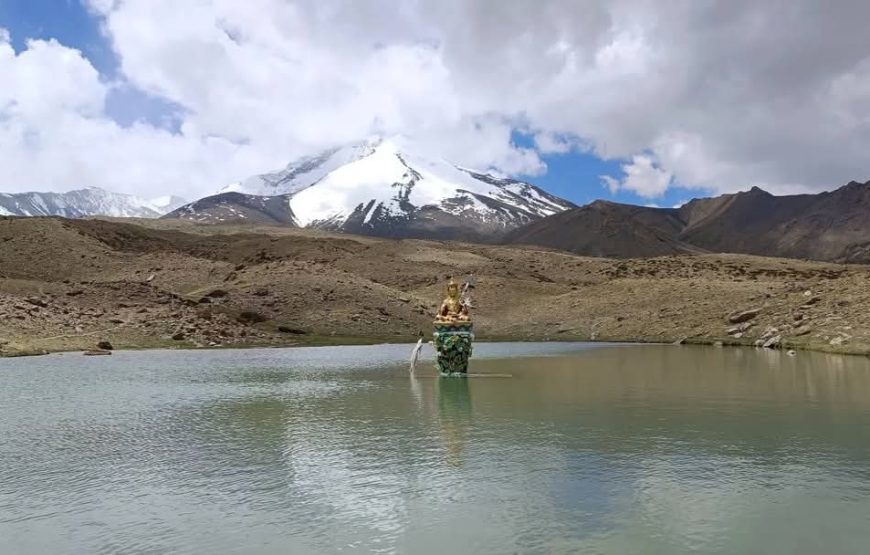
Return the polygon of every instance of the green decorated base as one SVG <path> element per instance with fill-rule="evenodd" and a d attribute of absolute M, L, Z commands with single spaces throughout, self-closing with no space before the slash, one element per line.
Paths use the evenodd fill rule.
<path fill-rule="evenodd" d="M 436 367 L 442 376 L 450 376 L 463 377 L 467 375 L 469 359 L 472 353 L 472 345 L 474 337 L 472 323 L 446 324 L 440 324 L 436 323 L 434 333 L 434 344 L 437 356 L 436 361 Z"/>

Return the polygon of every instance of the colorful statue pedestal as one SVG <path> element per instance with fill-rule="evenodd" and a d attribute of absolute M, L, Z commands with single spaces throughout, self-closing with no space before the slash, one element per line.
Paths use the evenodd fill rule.
<path fill-rule="evenodd" d="M 467 296 L 468 285 L 464 289 L 462 298 L 460 294 L 459 286 L 452 278 L 447 285 L 447 296 L 439 309 L 434 322 L 434 346 L 437 354 L 436 367 L 442 376 L 454 376 L 461 377 L 467 375 L 469 359 L 472 353 L 473 333 L 473 327 L 469 313 L 470 301 Z"/>
<path fill-rule="evenodd" d="M 467 374 L 469 359 L 472 355 L 473 327 L 471 322 L 455 323 L 436 323 L 434 333 L 434 346 L 437 354 L 436 367 L 442 376 L 455 376 L 460 377 Z"/>

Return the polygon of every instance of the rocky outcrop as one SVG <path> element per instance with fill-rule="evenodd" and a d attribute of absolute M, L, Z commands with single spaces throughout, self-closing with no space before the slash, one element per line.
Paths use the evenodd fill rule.
<path fill-rule="evenodd" d="M 743 323 L 753 319 L 761 313 L 761 308 L 754 308 L 752 309 L 746 310 L 731 314 L 727 318 L 730 323 L 735 324 Z M 743 329 L 738 331 L 744 331 Z"/>

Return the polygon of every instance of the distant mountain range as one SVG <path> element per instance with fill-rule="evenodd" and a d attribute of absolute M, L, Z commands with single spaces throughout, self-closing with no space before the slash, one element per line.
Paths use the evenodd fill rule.
<path fill-rule="evenodd" d="M 375 138 L 293 161 L 282 170 L 253 177 L 225 188 L 218 194 L 181 207 L 165 217 L 215 223 L 236 220 L 260 223 L 277 223 L 375 236 L 456 239 L 491 242 L 511 230 L 539 219 L 575 207 L 573 203 L 552 195 L 528 183 L 462 168 L 423 151 L 403 138 Z"/>
<path fill-rule="evenodd" d="M 115 193 L 92 187 L 63 193 L 41 192 L 32 192 L 12 194 L 0 193 L 0 216 L 61 216 L 69 218 L 77 218 L 93 216 L 131 217 L 156 218 L 187 202 L 177 197 L 168 196 L 147 200 L 131 195 Z"/>
<path fill-rule="evenodd" d="M 834 191 L 815 194 L 775 196 L 756 187 L 746 192 L 694 200 L 676 209 L 653 208 L 598 201 L 539 220 L 510 232 L 503 241 L 509 244 L 530 244 L 570 251 L 582 255 L 627 258 L 683 253 L 724 252 L 804 259 L 864 263 L 870 263 L 870 181 L 864 183 L 852 182 Z"/>
<path fill-rule="evenodd" d="M 843 262 L 870 263 L 870 183 L 852 182 L 832 192 L 777 197 L 756 187 L 749 191 L 693 200 L 680 207 L 667 209 L 622 204 L 600 200 L 580 207 L 525 182 L 463 168 L 424 151 L 405 138 L 374 138 L 295 160 L 279 171 L 258 175 L 221 189 L 217 194 L 186 204 L 176 196 L 150 200 L 91 188 L 62 193 L 0 194 L 0 216 L 60 216 L 75 218 L 94 216 L 179 218 L 204 223 L 240 222 L 295 226 L 383 237 L 462 240 L 475 242 L 536 245 L 585 255 L 619 258 L 646 257 L 686 253 L 725 252 Z"/>

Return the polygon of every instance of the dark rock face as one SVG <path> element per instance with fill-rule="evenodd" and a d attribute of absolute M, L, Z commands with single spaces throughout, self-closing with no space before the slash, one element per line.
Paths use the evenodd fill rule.
<path fill-rule="evenodd" d="M 756 188 L 746 192 L 694 200 L 677 209 L 641 207 L 600 201 L 539 220 L 509 233 L 504 242 L 512 244 L 532 244 L 565 250 L 584 255 L 628 258 L 699 252 L 725 252 L 829 261 L 863 263 L 870 262 L 870 183 L 851 182 L 838 190 L 812 195 L 775 196 Z"/>
<path fill-rule="evenodd" d="M 192 203 L 183 206 L 167 214 L 162 218 L 179 218 L 205 223 L 237 223 L 242 222 L 256 224 L 275 224 L 295 226 L 295 219 L 289 204 L 289 195 L 265 196 L 250 195 L 234 192 L 228 192 L 204 198 Z"/>

